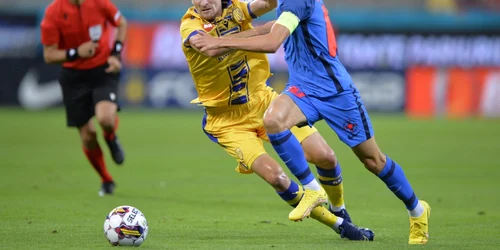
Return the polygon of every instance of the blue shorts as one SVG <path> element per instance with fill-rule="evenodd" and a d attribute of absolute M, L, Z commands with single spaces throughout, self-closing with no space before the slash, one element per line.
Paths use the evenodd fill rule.
<path fill-rule="evenodd" d="M 340 140 L 352 148 L 373 137 L 374 133 L 371 122 L 365 107 L 360 98 L 359 92 L 354 88 L 345 89 L 343 92 L 327 97 L 317 97 L 313 95 L 309 95 L 301 90 L 298 86 L 289 83 L 286 87 L 283 93 L 291 97 L 307 118 L 307 122 L 311 126 L 318 121 L 323 120 L 336 132 Z"/>

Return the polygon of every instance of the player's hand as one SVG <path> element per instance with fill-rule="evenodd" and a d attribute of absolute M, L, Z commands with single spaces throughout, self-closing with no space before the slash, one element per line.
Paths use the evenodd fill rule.
<path fill-rule="evenodd" d="M 107 61 L 109 65 L 105 70 L 106 73 L 118 73 L 122 69 L 122 65 L 119 59 L 115 56 L 110 56 Z"/>
<path fill-rule="evenodd" d="M 191 44 L 202 52 L 205 52 L 209 50 L 218 49 L 220 48 L 220 39 L 212 37 L 211 35 L 201 32 L 196 36 L 192 37 L 190 41 Z"/>
<path fill-rule="evenodd" d="M 94 56 L 96 51 L 97 46 L 98 48 L 98 43 L 91 41 L 89 41 L 82 44 L 77 48 L 78 52 L 78 55 L 82 58 L 89 58 Z"/>

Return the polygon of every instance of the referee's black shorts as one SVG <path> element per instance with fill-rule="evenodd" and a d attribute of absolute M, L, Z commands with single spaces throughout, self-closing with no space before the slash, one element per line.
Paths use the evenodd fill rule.
<path fill-rule="evenodd" d="M 86 124 L 95 114 L 95 105 L 101 101 L 110 101 L 118 104 L 118 96 L 119 74 L 107 73 L 105 71 L 109 64 L 106 64 L 95 68 L 87 70 L 81 70 L 66 68 L 63 67 L 59 78 L 59 82 L 62 88 L 63 100 L 66 112 L 67 124 L 70 127 L 80 127 Z"/>

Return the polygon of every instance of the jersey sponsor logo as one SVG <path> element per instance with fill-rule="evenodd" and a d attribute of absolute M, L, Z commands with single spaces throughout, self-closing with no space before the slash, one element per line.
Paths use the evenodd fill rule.
<path fill-rule="evenodd" d="M 207 32 L 208 32 L 212 31 L 214 27 L 212 23 L 207 23 L 203 25 L 203 29 Z"/>

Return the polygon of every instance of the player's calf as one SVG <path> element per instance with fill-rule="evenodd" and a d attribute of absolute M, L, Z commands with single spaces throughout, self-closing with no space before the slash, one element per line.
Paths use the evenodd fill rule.
<path fill-rule="evenodd" d="M 276 97 L 268 108 L 264 116 L 264 125 L 269 139 L 273 147 L 287 167 L 306 189 L 309 189 L 319 191 L 321 187 L 310 170 L 304 154 L 301 144 L 295 136 L 290 130 L 291 127 L 306 120 L 305 116 L 301 112 L 290 97 L 283 95 Z"/>
<path fill-rule="evenodd" d="M 274 159 L 267 154 L 263 154 L 256 159 L 252 164 L 252 170 L 271 186 L 278 192 L 286 191 L 290 184 L 290 180 L 281 167 Z"/>
<path fill-rule="evenodd" d="M 79 128 L 79 132 L 82 143 L 82 149 L 86 157 L 95 170 L 99 175 L 101 179 L 102 184 L 102 188 L 106 186 L 107 187 L 104 193 L 112 193 L 112 189 L 115 187 L 110 187 L 109 183 L 113 183 L 113 179 L 107 170 L 102 151 L 98 143 L 95 128 L 90 120 L 85 124 Z M 101 195 L 101 191 L 99 194 Z"/>
<path fill-rule="evenodd" d="M 124 162 L 125 153 L 116 133 L 118 127 L 119 121 L 116 111 L 117 106 L 113 103 L 108 101 L 100 101 L 96 106 L 96 117 L 99 123 L 102 128 L 104 133 L 104 137 L 109 148 L 114 162 L 120 165 Z"/>
<path fill-rule="evenodd" d="M 350 216 L 345 208 L 343 190 L 343 186 L 342 171 L 334 152 L 318 132 L 312 134 L 301 142 L 308 162 L 315 164 L 317 169 L 320 184 L 325 190 L 328 195 L 329 201 L 329 211 L 336 216 L 344 219 L 352 223 Z"/>
<path fill-rule="evenodd" d="M 374 136 L 368 140 L 352 148 L 353 151 L 361 162 L 362 162 L 366 169 L 373 173 L 373 174 L 378 175 L 383 170 L 386 163 L 386 158 L 384 154 L 380 150 L 376 142 Z"/>
<path fill-rule="evenodd" d="M 404 203 L 410 216 L 411 227 L 410 232 L 410 244 L 417 244 L 415 242 L 415 238 L 419 238 L 416 241 L 426 243 L 428 238 L 428 212 L 429 214 L 428 204 L 419 200 L 404 173 L 402 167 L 388 156 L 381 153 L 373 137 L 359 145 L 353 148 L 353 150 L 360 160 L 364 163 L 366 168 L 378 176 L 396 196 L 399 199 Z"/>
<path fill-rule="evenodd" d="M 384 155 L 380 152 L 377 153 L 373 155 L 370 155 L 360 159 L 363 164 L 367 170 L 368 170 L 374 174 L 377 175 L 381 172 L 386 164 L 386 159 Z"/>
<path fill-rule="evenodd" d="M 82 144 L 84 148 L 90 149 L 95 148 L 98 146 L 97 135 L 95 128 L 90 120 L 88 123 L 78 128 L 79 132 L 79 133 Z"/>

